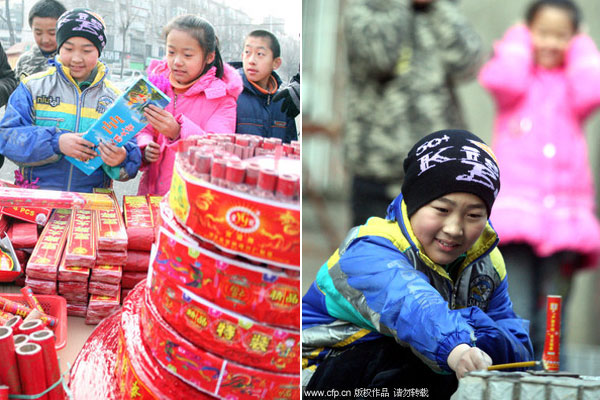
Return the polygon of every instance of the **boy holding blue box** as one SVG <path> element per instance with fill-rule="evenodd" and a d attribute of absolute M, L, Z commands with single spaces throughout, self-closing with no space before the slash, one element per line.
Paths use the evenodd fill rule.
<path fill-rule="evenodd" d="M 10 97 L 4 117 L 0 123 L 0 152 L 18 165 L 25 180 L 44 189 L 84 192 L 91 192 L 96 187 L 110 187 L 113 178 L 123 181 L 134 178 L 141 163 L 141 153 L 134 138 L 122 147 L 107 143 L 98 144 L 98 150 L 105 165 L 88 176 L 63 157 L 70 156 L 84 162 L 99 155 L 94 149 L 94 144 L 82 138 L 83 133 L 107 110 L 119 95 L 119 90 L 106 79 L 106 66 L 98 59 L 106 43 L 105 26 L 101 17 L 88 9 L 76 9 L 63 13 L 57 23 L 58 56 L 53 60 L 48 70 L 25 78 Z"/>

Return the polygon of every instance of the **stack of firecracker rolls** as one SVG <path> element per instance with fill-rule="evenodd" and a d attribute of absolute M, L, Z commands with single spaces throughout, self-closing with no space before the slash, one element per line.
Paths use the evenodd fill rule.
<path fill-rule="evenodd" d="M 2 359 L 0 363 L 0 399 L 7 399 L 14 396 L 26 396 L 22 398 L 54 400 L 61 400 L 65 398 L 57 354 L 55 346 L 56 340 L 55 332 L 58 322 L 56 318 L 46 313 L 29 287 L 20 289 L 29 306 L 1 297 L 0 298 L 0 323 L 4 315 L 15 314 L 0 325 L 0 355 Z"/>
<path fill-rule="evenodd" d="M 286 145 L 274 140 L 250 135 L 231 135 L 223 134 L 189 138 L 180 142 L 170 191 L 160 203 L 160 224 L 146 282 L 138 285 L 125 299 L 117 327 L 105 328 L 106 335 L 117 334 L 114 376 L 119 398 L 219 398 L 231 400 L 258 399 L 300 399 L 300 212 L 299 201 L 300 149 L 297 143 Z M 77 392 L 82 387 L 72 373 L 72 388 Z M 102 364 L 111 367 L 113 362 Z"/>

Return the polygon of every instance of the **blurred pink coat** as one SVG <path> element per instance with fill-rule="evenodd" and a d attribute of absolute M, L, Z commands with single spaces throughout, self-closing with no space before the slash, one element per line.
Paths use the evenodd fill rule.
<path fill-rule="evenodd" d="M 203 135 L 207 133 L 235 133 L 237 99 L 243 88 L 242 81 L 236 70 L 224 63 L 224 75 L 222 79 L 216 78 L 216 68 L 212 67 L 196 82 L 182 94 L 176 95 L 168 80 L 170 72 L 166 60 L 152 62 L 147 70 L 149 79 L 172 99 L 166 109 L 174 115 L 181 127 L 179 138 L 173 141 L 160 134 L 149 125 L 138 133 L 136 137 L 143 156 L 146 145 L 153 140 L 160 146 L 160 156 L 157 162 L 148 164 L 144 162 L 140 169 L 143 173 L 138 190 L 139 195 L 151 194 L 156 195 L 164 195 L 170 188 L 175 157 L 174 149 L 180 139 L 184 139 L 192 135 Z"/>
<path fill-rule="evenodd" d="M 494 97 L 497 108 L 492 145 L 499 162 L 502 188 L 492 210 L 491 220 L 500 237 L 500 244 L 521 242 L 531 245 L 539 257 L 544 257 L 564 249 L 588 255 L 591 263 L 600 250 L 600 227 L 596 218 L 594 186 L 588 155 L 588 149 L 582 128 L 585 120 L 600 104 L 600 54 L 591 38 L 581 33 L 573 38 L 566 53 L 564 66 L 550 70 L 534 65 L 530 32 L 524 25 L 511 27 L 502 39 L 495 44 L 493 58 L 480 70 L 479 81 Z"/>

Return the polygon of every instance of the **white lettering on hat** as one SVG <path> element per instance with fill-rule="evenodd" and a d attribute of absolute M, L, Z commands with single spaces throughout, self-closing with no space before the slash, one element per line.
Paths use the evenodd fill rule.
<path fill-rule="evenodd" d="M 441 143 L 449 141 L 450 137 L 446 135 L 442 136 L 444 137 L 439 138 L 435 138 L 428 141 L 419 146 L 416 151 L 416 156 L 418 156 L 422 153 L 428 149 L 438 147 Z"/>
<path fill-rule="evenodd" d="M 456 181 L 463 181 L 479 183 L 495 191 L 495 196 L 497 193 L 497 184 L 495 184 L 499 179 L 499 171 L 497 166 L 490 158 L 485 158 L 485 164 L 478 160 L 479 155 L 475 158 L 468 158 L 473 156 L 473 152 L 467 152 L 467 158 L 460 160 L 464 164 L 471 165 L 473 168 L 466 174 L 460 175 L 456 177 Z M 466 146 L 462 148 L 464 152 Z M 469 148 L 473 151 L 477 149 Z"/>
<path fill-rule="evenodd" d="M 449 161 L 456 160 L 456 158 L 449 158 L 440 154 L 444 151 L 453 148 L 453 146 L 450 146 L 439 149 L 434 155 L 432 152 L 426 154 L 422 157 L 418 159 L 420 163 L 420 171 L 418 175 L 420 175 L 424 172 L 431 168 L 435 167 L 435 166 Z"/>

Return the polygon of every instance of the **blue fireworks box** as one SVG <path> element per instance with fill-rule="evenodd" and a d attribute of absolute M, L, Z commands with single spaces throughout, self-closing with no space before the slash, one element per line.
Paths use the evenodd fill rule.
<path fill-rule="evenodd" d="M 91 127 L 82 137 L 93 143 L 95 151 L 100 154 L 97 147 L 101 142 L 112 143 L 120 148 L 149 123 L 142 113 L 148 105 L 153 104 L 164 109 L 171 99 L 144 77 L 141 77 L 124 92 L 113 104 Z M 65 158 L 89 176 L 104 163 L 99 155 L 85 162 L 66 155 Z"/>

